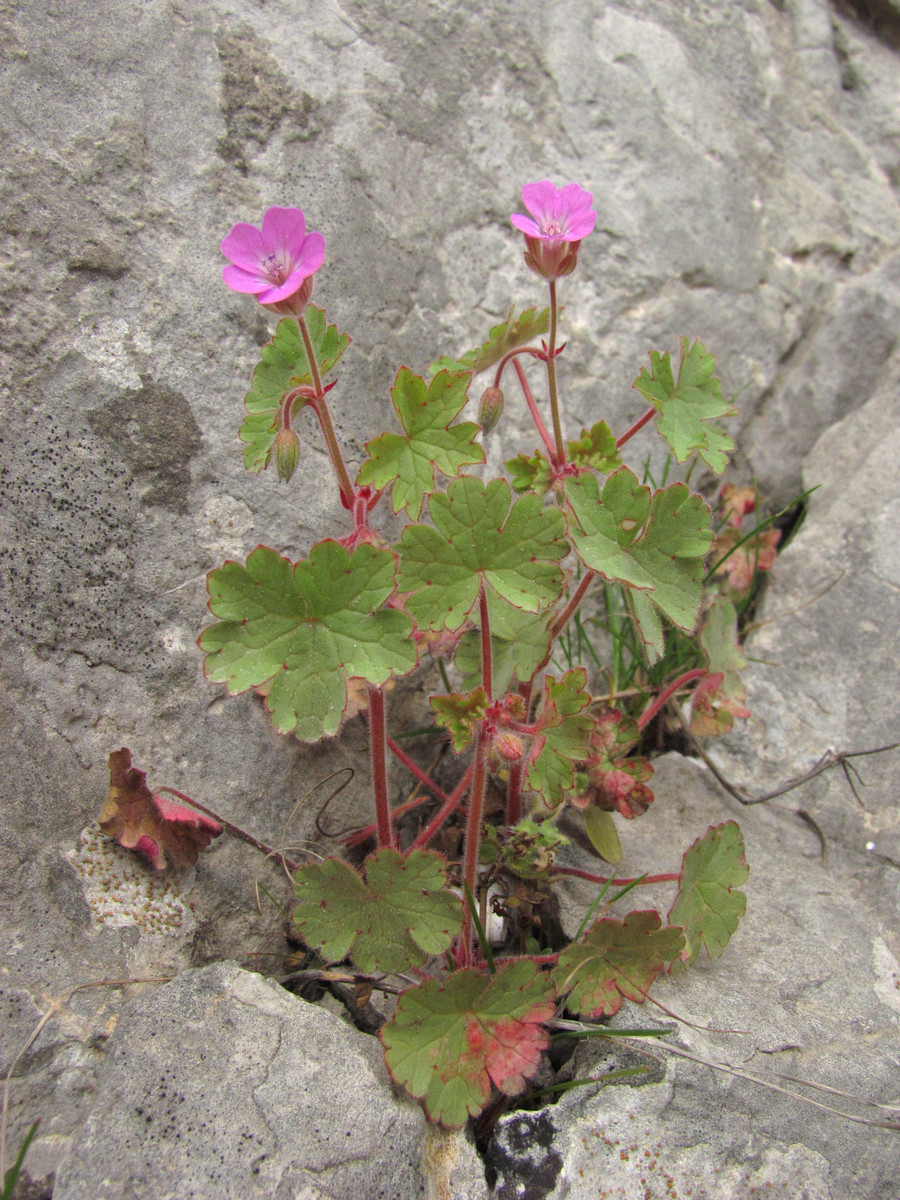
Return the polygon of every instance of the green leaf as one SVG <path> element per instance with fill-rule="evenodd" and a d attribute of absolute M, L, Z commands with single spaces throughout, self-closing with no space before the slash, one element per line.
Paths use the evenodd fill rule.
<path fill-rule="evenodd" d="M 426 494 L 435 488 L 435 469 L 450 477 L 457 476 L 465 465 L 484 462 L 484 451 L 474 442 L 480 428 L 473 421 L 450 426 L 467 401 L 466 390 L 471 378 L 469 374 L 451 374 L 443 370 L 426 386 L 425 381 L 403 366 L 399 371 L 391 394 L 393 403 L 404 430 L 404 436 L 388 432 L 366 443 L 370 458 L 362 465 L 357 480 L 360 486 L 371 485 L 380 490 L 393 483 L 392 501 L 394 513 L 406 508 L 412 517 L 419 518 Z"/>
<path fill-rule="evenodd" d="M 736 611 L 734 605 L 724 597 L 718 597 L 712 605 L 699 635 L 699 641 L 706 657 L 710 675 L 701 680 L 692 697 L 690 726 L 693 733 L 699 736 L 722 735 L 732 731 L 735 717 L 746 718 L 751 714 L 744 704 L 746 691 L 739 672 L 748 665 L 738 640 Z"/>
<path fill-rule="evenodd" d="M 613 865 L 617 865 L 622 859 L 622 849 L 615 821 L 611 813 L 590 805 L 582 813 L 586 832 L 592 845 L 600 857 Z"/>
<path fill-rule="evenodd" d="M 444 858 L 432 851 L 414 850 L 405 857 L 392 848 L 383 848 L 366 860 L 366 882 L 346 863 L 336 857 L 299 867 L 293 887 L 299 901 L 292 918 L 306 943 L 318 949 L 328 962 L 336 962 L 350 956 L 361 973 L 406 971 L 447 950 L 462 927 L 462 901 L 447 889 Z"/>
<path fill-rule="evenodd" d="M 430 1118 L 452 1128 L 463 1125 L 469 1115 L 476 1116 L 490 1099 L 492 1083 L 508 1096 L 517 1094 L 537 1069 L 550 1037 L 541 1023 L 553 1016 L 555 992 L 549 975 L 539 972 L 532 961 L 520 960 L 505 964 L 490 978 L 470 968 L 457 971 L 443 983 L 431 978 L 401 994 L 394 1017 L 380 1031 L 386 1062 L 392 1077 L 414 1097 L 423 1099 Z"/>
<path fill-rule="evenodd" d="M 746 910 L 746 895 L 737 889 L 749 876 L 742 835 L 736 822 L 728 821 L 712 827 L 686 851 L 683 860 L 679 893 L 669 914 L 670 923 L 684 928 L 685 948 L 678 961 L 671 964 L 673 973 L 693 965 L 703 945 L 712 959 L 720 956 Z"/>
<path fill-rule="evenodd" d="M 400 560 L 398 590 L 409 594 L 405 606 L 421 629 L 459 629 L 474 606 L 483 585 L 489 598 L 493 594 L 531 613 L 551 604 L 561 592 L 563 577 L 557 562 L 568 552 L 562 515 L 557 509 L 545 508 L 540 498 L 533 494 L 514 500 L 510 508 L 511 492 L 505 480 L 496 479 L 487 484 L 471 476 L 453 480 L 446 493 L 432 493 L 428 502 L 433 526 L 407 525 L 398 548 Z"/>
<path fill-rule="evenodd" d="M 465 353 L 456 360 L 446 355 L 430 365 L 429 371 L 433 374 L 443 369 L 451 371 L 468 371 L 474 374 L 481 372 L 498 362 L 508 351 L 526 343 L 549 330 L 550 308 L 539 310 L 532 308 L 521 313 L 514 320 L 512 308 L 506 321 L 493 327 L 488 340 L 484 344 Z"/>
<path fill-rule="evenodd" d="M 676 959 L 684 947 L 684 938 L 681 929 L 672 926 L 661 928 L 661 919 L 656 911 L 637 911 L 629 914 L 623 922 L 610 918 L 597 921 L 582 939 L 562 951 L 552 975 L 560 994 L 570 992 L 567 1005 L 571 1011 L 594 1017 L 614 1015 L 620 1009 L 623 997 L 640 1003 L 665 963 Z"/>
<path fill-rule="evenodd" d="M 727 467 L 729 453 L 734 449 L 734 440 L 719 427 L 708 423 L 720 417 L 736 415 L 737 410 L 722 396 L 720 382 L 713 374 L 716 362 L 698 339 L 688 350 L 688 338 L 681 338 L 681 358 L 677 382 L 673 377 L 669 353 L 650 352 L 652 371 L 643 368 L 633 385 L 659 412 L 656 422 L 659 432 L 667 441 L 679 463 L 683 463 L 695 451 L 717 476 Z"/>
<path fill-rule="evenodd" d="M 527 788 L 539 794 L 548 807 L 557 807 L 575 784 L 574 762 L 586 758 L 588 751 L 588 739 L 594 724 L 593 716 L 583 711 L 592 699 L 586 688 L 587 676 L 584 667 L 569 670 L 558 683 L 550 676 L 545 677 L 543 703 L 535 725 L 536 732 L 525 783 Z"/>
<path fill-rule="evenodd" d="M 483 687 L 479 687 L 465 695 L 454 693 L 447 695 L 430 697 L 429 703 L 434 711 L 437 724 L 451 731 L 455 753 L 460 753 L 474 736 L 476 726 L 485 715 L 488 705 L 487 697 Z"/>
<path fill-rule="evenodd" d="M 712 543 L 711 512 L 702 499 L 680 482 L 653 493 L 626 467 L 609 477 L 601 494 L 596 476 L 584 474 L 565 482 L 565 496 L 572 514 L 568 529 L 573 545 L 584 563 L 608 578 L 628 585 L 629 597 L 643 641 L 658 655 L 662 654 L 664 638 L 660 612 L 679 628 L 692 631 L 699 615 L 705 556 Z"/>
<path fill-rule="evenodd" d="M 615 438 L 606 423 L 601 421 L 592 426 L 591 430 L 583 429 L 581 439 L 568 442 L 568 461 L 577 466 L 592 468 L 602 474 L 608 474 L 621 465 Z"/>
<path fill-rule="evenodd" d="M 533 491 L 543 495 L 549 490 L 553 480 L 553 468 L 548 458 L 541 451 L 537 451 L 531 456 L 520 454 L 506 461 L 505 465 L 512 475 L 511 486 L 518 493 Z"/>
<path fill-rule="evenodd" d="M 514 678 L 521 682 L 529 681 L 547 655 L 550 647 L 549 618 L 547 613 L 529 613 L 513 607 L 500 599 L 493 593 L 488 593 L 488 607 L 492 655 L 492 680 L 496 694 L 511 691 Z M 480 626 L 477 612 L 472 612 L 477 629 L 463 633 L 455 657 L 455 665 L 463 673 L 465 686 L 474 687 L 481 681 L 482 653 Z"/>
<path fill-rule="evenodd" d="M 337 732 L 347 701 L 347 680 L 356 677 L 380 687 L 393 674 L 406 673 L 416 665 L 417 657 L 409 616 L 395 609 L 379 608 L 394 590 L 395 555 L 364 544 L 350 553 L 336 541 L 324 540 L 313 547 L 308 560 L 294 564 L 267 547 L 258 547 L 243 564 L 231 561 L 208 575 L 209 608 L 221 621 L 203 631 L 198 643 L 207 654 L 205 670 L 211 681 L 225 683 L 231 695 L 268 684 L 267 703 L 276 729 L 312 742 Z"/>
<path fill-rule="evenodd" d="M 245 442 L 244 459 L 246 468 L 256 474 L 267 465 L 278 429 L 278 418 L 283 396 L 294 387 L 312 385 L 312 375 L 297 320 L 285 318 L 279 322 L 272 339 L 260 349 L 260 360 L 253 373 L 251 390 L 244 399 L 247 412 L 239 432 L 240 441 Z M 338 333 L 336 326 L 326 326 L 325 311 L 308 304 L 305 319 L 321 377 L 336 365 L 350 341 L 349 335 Z"/>

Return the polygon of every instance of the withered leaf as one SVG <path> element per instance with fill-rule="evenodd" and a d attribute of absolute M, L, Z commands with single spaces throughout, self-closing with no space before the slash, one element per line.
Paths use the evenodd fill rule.
<path fill-rule="evenodd" d="M 146 773 L 132 766 L 132 757 L 129 749 L 124 748 L 109 754 L 110 785 L 99 822 L 102 832 L 126 848 L 140 853 L 158 870 L 164 870 L 169 863 L 179 868 L 187 868 L 195 863 L 201 850 L 207 847 L 212 839 L 222 834 L 222 825 L 200 812 L 150 792 L 146 782 Z"/>

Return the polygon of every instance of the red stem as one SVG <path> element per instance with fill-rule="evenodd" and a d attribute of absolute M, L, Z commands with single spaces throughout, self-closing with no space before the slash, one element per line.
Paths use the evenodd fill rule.
<path fill-rule="evenodd" d="M 481 827 L 489 762 L 490 739 L 482 722 L 479 727 L 476 739 L 473 780 L 470 794 L 463 868 L 463 882 L 469 886 L 472 896 L 476 897 L 477 873 L 481 835 Z M 471 910 L 466 905 L 458 949 L 459 965 L 466 966 L 473 964 L 473 926 Z"/>
<path fill-rule="evenodd" d="M 707 670 L 703 668 L 697 668 L 687 672 L 670 685 L 654 700 L 648 706 L 637 720 L 638 729 L 643 730 L 674 693 L 691 680 L 703 677 L 707 674 Z"/>
<path fill-rule="evenodd" d="M 565 607 L 553 623 L 550 630 L 552 642 L 559 636 L 579 607 L 592 582 L 597 577 L 597 572 L 589 569 L 581 579 Z"/>
<path fill-rule="evenodd" d="M 506 821 L 508 826 L 512 826 L 518 823 L 522 817 L 522 805 L 523 787 L 526 770 L 526 761 L 524 756 L 513 763 L 510 768 L 507 795 Z M 530 709 L 533 684 L 533 679 L 526 684 L 519 686 L 519 692 L 524 701 L 525 706 L 526 720 Z"/>
<path fill-rule="evenodd" d="M 388 736 L 386 745 L 399 760 L 415 777 L 422 784 L 428 789 L 432 796 L 442 802 L 446 802 L 448 798 L 447 793 L 431 780 L 429 776 L 409 758 L 398 744 Z"/>
<path fill-rule="evenodd" d="M 474 767 L 470 765 L 454 791 L 447 799 L 441 808 L 417 837 L 409 849 L 416 849 L 424 847 L 431 838 L 459 806 L 462 797 L 472 778 Z"/>
<path fill-rule="evenodd" d="M 394 839 L 387 783 L 386 727 L 384 697 L 383 690 L 370 684 L 368 688 L 368 718 L 370 741 L 370 756 L 376 816 L 377 839 L 379 848 L 394 846 Z"/>
<path fill-rule="evenodd" d="M 681 873 L 671 873 L 631 878 L 611 878 L 602 877 L 580 869 L 559 866 L 551 868 L 551 875 L 564 875 L 582 879 L 603 886 L 624 886 L 637 883 L 639 879 L 641 885 L 681 881 Z"/>
<path fill-rule="evenodd" d="M 479 596 L 482 658 L 482 684 L 489 704 L 493 699 L 492 676 L 492 653 L 490 627 L 488 608 L 485 588 L 482 582 Z"/>
<path fill-rule="evenodd" d="M 526 377 L 518 359 L 513 359 L 513 365 L 517 373 L 523 394 L 534 422 L 553 463 L 557 464 L 557 452 L 553 441 L 545 425 L 538 409 Z"/>
<path fill-rule="evenodd" d="M 299 869 L 299 865 L 286 857 L 282 852 L 271 847 L 257 839 L 239 827 L 233 824 L 205 806 L 174 788 L 164 786 L 156 789 L 160 792 L 171 794 L 215 820 L 229 833 L 260 851 L 267 856 L 277 856 L 289 871 L 295 872 Z"/>
<path fill-rule="evenodd" d="M 319 421 L 337 479 L 343 507 L 352 511 L 355 492 L 347 471 L 330 416 L 318 367 L 308 330 L 303 315 L 298 315 L 297 320 L 302 337 L 311 374 L 316 398 L 312 405 Z"/>
<path fill-rule="evenodd" d="M 652 407 L 622 435 L 616 440 L 616 449 L 620 448 L 626 443 L 650 421 L 657 414 L 657 410 Z"/>

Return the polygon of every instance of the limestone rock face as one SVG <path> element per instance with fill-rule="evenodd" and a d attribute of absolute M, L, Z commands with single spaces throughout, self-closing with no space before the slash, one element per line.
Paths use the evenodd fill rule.
<path fill-rule="evenodd" d="M 776 565 L 757 638 L 749 692 L 754 721 L 716 761 L 744 787 L 806 769 L 827 744 L 849 750 L 897 740 L 895 678 L 900 179 L 896 99 L 900 21 L 895 0 L 563 0 L 539 6 L 519 0 L 266 0 L 69 0 L 0 5 L 2 510 L 0 926 L 3 934 L 4 1074 L 49 1003 L 80 982 L 176 974 L 227 959 L 278 966 L 289 890 L 274 866 L 222 837 L 187 874 L 164 882 L 97 834 L 109 752 L 128 745 L 152 784 L 177 786 L 270 843 L 304 845 L 316 838 L 315 816 L 335 784 L 313 787 L 347 762 L 356 774 L 327 810 L 330 829 L 370 820 L 364 730 L 352 721 L 341 740 L 310 747 L 275 735 L 258 697 L 230 698 L 204 679 L 195 638 L 206 623 L 204 574 L 264 543 L 300 559 L 315 541 L 348 528 L 317 428 L 301 419 L 302 460 L 290 488 L 244 471 L 237 434 L 251 369 L 274 324 L 252 299 L 223 288 L 218 244 L 236 220 L 258 221 L 270 204 L 299 205 L 327 243 L 313 298 L 353 338 L 330 400 L 351 471 L 363 460 L 366 440 L 390 425 L 394 374 L 477 343 L 513 302 L 524 309 L 545 299 L 508 221 L 525 180 L 577 181 L 593 192 L 599 218 L 574 274 L 560 284 L 568 346 L 561 362 L 567 435 L 604 418 L 619 432 L 644 408 L 630 386 L 651 349 L 676 351 L 679 336 L 700 337 L 717 356 L 725 391 L 738 394 L 736 482 L 756 480 L 772 506 L 817 483 L 805 528 Z M 9 1146 L 41 1115 L 23 1186 L 46 1197 L 64 1159 L 66 1195 L 85 1195 L 72 1150 L 94 1133 L 98 1080 L 119 1050 L 117 1021 L 148 1021 L 113 988 L 76 992 L 19 1062 L 11 1084 Z M 836 938 L 856 930 L 865 896 L 889 976 L 898 947 L 896 758 L 867 759 L 864 811 L 834 773 L 796 799 L 823 827 L 831 857 Z M 534 443 L 520 398 L 508 396 L 502 423 L 486 442 L 489 470 Z M 241 983 L 262 1007 L 261 1063 L 275 1064 L 269 985 Z M 790 1140 L 760 1135 L 756 1184 L 768 1159 L 801 1171 Z M 631 463 L 663 467 L 651 437 L 633 443 Z M 359 1184 L 350 1160 L 327 1159 L 337 1189 Z M 830 1153 L 817 1143 L 804 1186 L 815 1192 Z M 725 1155 L 733 1135 L 725 1118 L 702 1133 Z M 309 1180 L 283 1160 L 291 1196 L 322 1185 Z M 255 1113 L 250 1123 L 273 1155 L 282 1141 Z M 782 963 L 763 935 L 754 954 L 775 973 Z M 797 618 L 784 617 L 844 572 L 845 577 Z M 416 681 L 390 701 L 396 715 L 418 698 Z M 402 1147 L 426 1136 L 410 1117 Z M 398 1189 L 419 1178 L 410 1157 Z M 713 968 L 727 995 L 730 963 Z M 880 1167 L 891 1151 L 868 1141 Z M 238 1175 L 252 1157 L 234 1150 Z"/>

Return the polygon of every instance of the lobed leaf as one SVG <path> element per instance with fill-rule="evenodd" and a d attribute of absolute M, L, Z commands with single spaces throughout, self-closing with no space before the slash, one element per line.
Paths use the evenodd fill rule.
<path fill-rule="evenodd" d="M 471 692 L 464 694 L 453 693 L 446 695 L 430 697 L 429 702 L 435 713 L 436 723 L 451 732 L 455 752 L 460 753 L 474 736 L 476 727 L 485 715 L 488 707 L 487 696 L 483 687 L 479 686 Z"/>
<path fill-rule="evenodd" d="M 607 918 L 597 921 L 580 940 L 562 951 L 552 975 L 560 994 L 568 992 L 567 1007 L 572 1011 L 590 1017 L 611 1016 L 618 1012 L 623 998 L 642 1003 L 650 987 L 666 963 L 678 958 L 685 944 L 682 930 L 673 926 L 662 928 L 659 914 L 653 910 L 631 912 L 623 921 Z"/>
<path fill-rule="evenodd" d="M 749 876 L 742 835 L 736 822 L 731 820 L 709 828 L 706 834 L 695 842 L 684 854 L 679 892 L 669 914 L 670 924 L 681 926 L 684 931 L 685 947 L 678 961 L 671 964 L 673 974 L 694 964 L 703 945 L 712 959 L 720 956 L 746 910 L 746 895 L 737 889 Z"/>
<path fill-rule="evenodd" d="M 655 422 L 660 433 L 665 438 L 679 463 L 683 463 L 695 451 L 717 476 L 727 467 L 729 453 L 734 449 L 734 440 L 719 427 L 708 423 L 720 417 L 736 415 L 737 411 L 722 395 L 720 381 L 712 374 L 715 368 L 715 359 L 697 339 L 688 350 L 689 339 L 681 338 L 681 356 L 677 381 L 673 376 L 669 353 L 650 352 L 651 372 L 644 368 L 632 385 L 660 412 Z"/>
<path fill-rule="evenodd" d="M 146 782 L 146 772 L 133 766 L 129 748 L 122 748 L 108 756 L 110 783 L 99 823 L 102 832 L 127 849 L 133 850 L 145 857 L 158 870 L 164 870 L 170 861 L 176 868 L 185 868 L 195 863 L 201 850 L 222 833 L 223 825 L 195 809 L 174 802 L 167 797 L 151 793 Z"/>
<path fill-rule="evenodd" d="M 393 848 L 383 848 L 367 859 L 365 881 L 346 863 L 336 857 L 299 867 L 294 887 L 299 902 L 293 913 L 293 921 L 308 944 L 317 948 L 328 962 L 336 962 L 350 956 L 358 969 L 365 973 L 404 971 L 422 965 L 429 957 L 445 952 L 462 927 L 462 901 L 446 888 L 446 865 L 439 853 L 416 849 L 404 857 Z"/>
<path fill-rule="evenodd" d="M 593 425 L 590 430 L 583 429 L 580 439 L 568 442 L 568 461 L 577 466 L 592 468 L 602 474 L 607 474 L 621 466 L 616 440 L 606 423 L 602 421 Z"/>
<path fill-rule="evenodd" d="M 628 586 L 628 597 L 643 640 L 653 654 L 662 655 L 664 638 L 660 613 L 681 629 L 693 630 L 699 614 L 705 557 L 713 540 L 710 510 L 703 500 L 680 482 L 653 493 L 626 467 L 609 476 L 601 494 L 597 478 L 587 473 L 565 481 L 565 497 L 571 513 L 568 532 L 578 555 L 589 568 Z"/>
<path fill-rule="evenodd" d="M 278 419 L 283 396 L 294 387 L 312 384 L 312 376 L 303 340 L 296 320 L 285 318 L 279 322 L 272 339 L 260 349 L 260 360 L 253 373 L 251 390 L 245 397 L 246 415 L 239 431 L 240 441 L 245 442 L 244 461 L 247 469 L 256 473 L 268 465 L 278 428 Z M 351 340 L 348 335 L 339 333 L 336 326 L 326 324 L 325 312 L 313 305 L 307 305 L 305 319 L 321 377 L 334 368 Z"/>
<path fill-rule="evenodd" d="M 508 351 L 526 343 L 549 330 L 550 318 L 550 308 L 541 309 L 533 308 L 520 313 L 515 319 L 512 308 L 506 321 L 491 328 L 488 340 L 480 346 L 465 353 L 456 360 L 446 355 L 430 365 L 429 370 L 433 375 L 440 370 L 465 371 L 477 374 L 497 363 Z"/>
<path fill-rule="evenodd" d="M 484 452 L 475 440 L 480 428 L 473 421 L 450 426 L 467 401 L 466 390 L 471 378 L 470 374 L 452 374 L 442 370 L 428 383 L 403 366 L 398 373 L 391 393 L 394 406 L 404 430 L 404 435 L 386 433 L 366 443 L 370 458 L 362 464 L 356 481 L 360 486 L 371 485 L 380 490 L 393 483 L 392 502 L 394 513 L 407 508 L 411 517 L 419 518 L 426 494 L 435 488 L 435 469 L 448 476 L 457 476 L 464 466 L 484 462 Z"/>
<path fill-rule="evenodd" d="M 209 608 L 221 621 L 203 631 L 198 644 L 207 654 L 205 669 L 211 681 L 224 683 L 232 695 L 267 684 L 266 701 L 276 729 L 310 742 L 336 733 L 348 702 L 348 681 L 355 676 L 379 687 L 393 674 L 404 674 L 415 667 L 417 658 L 410 617 L 395 608 L 379 608 L 394 590 L 395 556 L 365 543 L 350 552 L 337 542 L 326 539 L 313 547 L 308 561 L 294 563 L 262 545 L 250 554 L 245 565 L 231 561 L 208 575 Z"/>
<path fill-rule="evenodd" d="M 699 635 L 700 645 L 705 655 L 710 674 L 702 680 L 692 695 L 690 727 L 697 736 L 724 735 L 732 730 L 735 717 L 746 718 L 751 714 L 744 704 L 746 691 L 739 673 L 747 664 L 738 640 L 736 611 L 733 604 L 719 596 L 713 603 Z"/>
<path fill-rule="evenodd" d="M 645 756 L 626 757 L 639 740 L 640 732 L 636 721 L 616 709 L 610 709 L 597 718 L 589 740 L 589 754 L 585 762 L 585 769 L 592 788 L 591 799 L 600 810 L 618 810 L 624 818 L 632 818 L 645 812 L 654 799 L 653 791 L 646 785 L 655 772 L 652 764 Z"/>
<path fill-rule="evenodd" d="M 395 1015 L 380 1031 L 388 1069 L 395 1081 L 403 1085 L 412 1096 L 423 1099 L 430 1118 L 455 1128 L 482 1110 L 490 1098 L 492 1083 L 506 1095 L 516 1095 L 537 1069 L 550 1037 L 541 1023 L 553 1016 L 555 991 L 550 976 L 541 972 L 527 959 L 506 963 L 491 977 L 469 968 L 455 972 L 444 983 L 432 978 L 401 993 Z"/>
<path fill-rule="evenodd" d="M 459 629 L 476 603 L 483 585 L 488 593 L 528 612 L 537 612 L 552 603 L 561 592 L 563 577 L 558 563 L 568 551 L 562 515 L 557 509 L 545 508 L 539 496 L 528 495 L 512 501 L 509 485 L 502 478 L 485 483 L 471 476 L 454 479 L 446 493 L 432 493 L 428 502 L 433 526 L 407 525 L 398 548 L 400 564 L 397 589 L 408 594 L 405 607 L 422 629 Z"/>
<path fill-rule="evenodd" d="M 595 719 L 583 711 L 591 701 L 590 693 L 586 690 L 587 676 L 584 667 L 567 671 L 558 683 L 552 676 L 545 677 L 543 702 L 535 725 L 536 733 L 529 761 L 525 787 L 539 794 L 548 807 L 557 807 L 575 783 L 575 762 L 587 758 L 589 738 Z"/>

